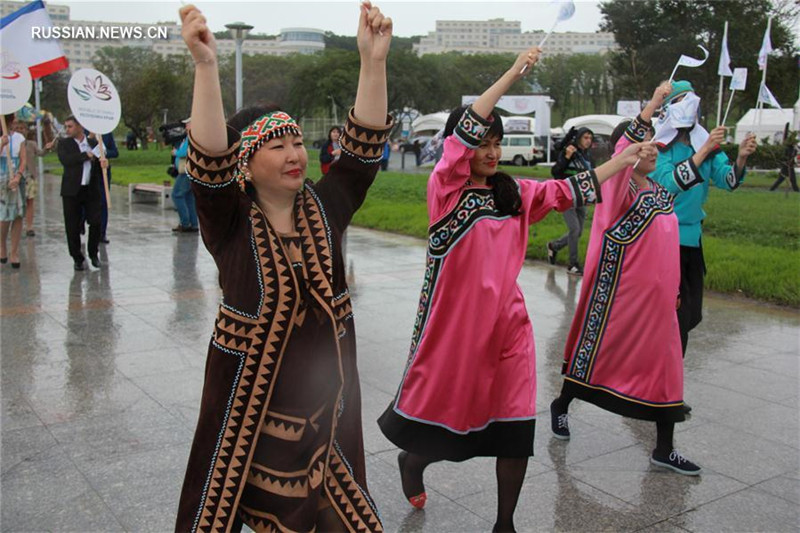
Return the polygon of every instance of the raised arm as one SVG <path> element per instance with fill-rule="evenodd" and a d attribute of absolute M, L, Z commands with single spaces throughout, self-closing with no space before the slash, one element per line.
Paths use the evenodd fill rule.
<path fill-rule="evenodd" d="M 386 61 L 392 37 L 392 20 L 382 14 L 378 8 L 374 6 L 368 0 L 362 3 L 357 36 L 357 41 L 360 57 L 360 69 L 358 86 L 354 109 L 354 115 L 358 121 L 374 126 L 381 127 L 386 124 L 388 102 L 386 76 Z"/>
<path fill-rule="evenodd" d="M 207 25 L 205 16 L 193 5 L 185 5 L 179 11 L 182 23 L 182 36 L 195 64 L 195 75 L 192 107 L 193 139 L 208 153 L 220 153 L 228 149 L 228 144 L 217 62 L 216 44 L 213 34 Z"/>
<path fill-rule="evenodd" d="M 342 148 L 341 157 L 317 183 L 315 189 L 327 206 L 329 223 L 342 230 L 347 226 L 356 210 L 362 205 L 368 190 L 375 178 L 383 152 L 383 148 L 393 124 L 388 114 L 386 71 L 386 62 L 392 34 L 392 22 L 367 0 L 361 4 L 357 39 L 361 65 L 355 105 L 348 117 L 340 140 Z"/>
<path fill-rule="evenodd" d="M 530 72 L 532 66 L 537 63 L 541 52 L 540 47 L 534 47 L 520 54 L 512 66 L 472 104 L 472 109 L 479 115 L 484 118 L 488 118 L 499 100 L 510 88 L 516 81 L 524 76 L 519 72 L 526 66 L 525 72 Z"/>

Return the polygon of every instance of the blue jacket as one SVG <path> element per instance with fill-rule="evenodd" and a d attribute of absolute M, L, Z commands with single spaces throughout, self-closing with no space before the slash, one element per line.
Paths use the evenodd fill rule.
<path fill-rule="evenodd" d="M 702 234 L 702 222 L 706 215 L 703 206 L 707 199 L 710 183 L 721 189 L 729 191 L 735 190 L 744 180 L 745 172 L 737 179 L 734 166 L 721 150 L 716 151 L 697 168 L 690 158 L 696 153 L 691 146 L 680 142 L 675 142 L 658 154 L 656 170 L 650 176 L 675 196 L 674 209 L 679 222 L 680 246 L 699 247 Z"/>

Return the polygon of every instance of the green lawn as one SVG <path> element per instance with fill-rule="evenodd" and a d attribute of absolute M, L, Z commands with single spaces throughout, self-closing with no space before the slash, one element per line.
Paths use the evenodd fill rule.
<path fill-rule="evenodd" d="M 741 189 L 731 194 L 712 188 L 706 208 L 708 215 L 704 227 L 704 248 L 708 267 L 707 288 L 721 292 L 745 295 L 749 297 L 790 306 L 800 307 L 800 194 L 789 193 L 786 185 L 778 192 L 768 192 L 767 188 L 775 178 L 775 174 L 750 173 Z M 424 238 L 427 232 L 426 185 L 427 175 L 381 171 L 364 205 L 353 219 L 357 225 Z M 123 148 L 118 159 L 112 161 L 114 184 L 125 186 L 129 183 L 146 182 L 160 183 L 171 178 L 164 172 L 170 161 L 169 151 L 152 149 L 129 152 Z M 527 254 L 532 259 L 545 260 L 544 244 L 566 232 L 561 214 L 553 213 L 534 226 Z M 500 167 L 512 175 L 540 178 L 549 177 L 549 169 L 543 166 L 525 167 Z M 318 150 L 309 150 L 308 176 L 319 176 Z M 588 239 L 590 220 L 588 219 L 580 249 L 582 261 Z M 58 159 L 51 154 L 45 160 L 57 173 Z M 558 259 L 564 260 L 567 253 L 562 253 Z"/>

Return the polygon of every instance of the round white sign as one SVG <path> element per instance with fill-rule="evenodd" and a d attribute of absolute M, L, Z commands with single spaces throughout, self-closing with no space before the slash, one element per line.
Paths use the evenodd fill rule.
<path fill-rule="evenodd" d="M 0 55 L 0 113 L 5 114 L 14 113 L 23 107 L 29 100 L 32 89 L 32 79 L 30 75 L 29 69 L 14 59 L 8 51 L 3 51 Z"/>
<path fill-rule="evenodd" d="M 87 68 L 76 71 L 72 76 L 68 85 L 68 100 L 72 113 L 83 127 L 94 133 L 103 134 L 112 132 L 118 124 L 121 116 L 121 103 L 119 95 L 114 85 L 106 75 L 94 69 Z"/>

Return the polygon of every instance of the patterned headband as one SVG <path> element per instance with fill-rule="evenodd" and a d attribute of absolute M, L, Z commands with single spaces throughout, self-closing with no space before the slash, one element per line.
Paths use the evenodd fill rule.
<path fill-rule="evenodd" d="M 291 116 L 282 111 L 274 111 L 261 116 L 241 131 L 241 141 L 238 152 L 239 164 L 235 176 L 240 186 L 244 189 L 244 171 L 248 164 L 249 158 L 266 142 L 272 139 L 284 136 L 288 134 L 301 135 L 300 127 Z"/>

